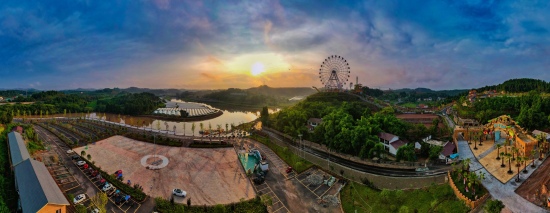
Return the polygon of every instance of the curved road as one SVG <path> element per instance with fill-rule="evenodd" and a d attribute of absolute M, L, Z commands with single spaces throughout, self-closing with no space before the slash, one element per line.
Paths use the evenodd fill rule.
<path fill-rule="evenodd" d="M 320 151 L 313 149 L 307 148 L 303 150 L 322 159 L 328 159 L 332 163 L 340 164 L 340 165 L 357 170 L 362 172 L 385 176 L 402 177 L 416 177 L 437 176 L 445 174 L 449 170 L 447 168 L 432 170 L 425 172 L 417 172 L 411 169 L 399 169 L 379 167 L 363 164 L 341 158 L 337 156 L 331 155 L 325 152 Z M 265 130 L 261 130 L 267 134 L 274 139 L 293 146 L 298 148 L 294 143 L 290 142 L 286 139 L 275 133 Z"/>

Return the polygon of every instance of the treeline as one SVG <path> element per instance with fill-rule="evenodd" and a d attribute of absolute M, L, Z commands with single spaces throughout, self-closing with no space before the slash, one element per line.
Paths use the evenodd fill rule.
<path fill-rule="evenodd" d="M 328 97 L 336 95 L 346 99 L 353 97 L 344 93 L 320 93 L 311 96 L 294 106 L 280 111 L 271 115 L 267 121 L 262 117 L 261 119 L 269 126 L 296 138 L 302 133 L 303 138 L 314 142 L 327 145 L 331 149 L 343 153 L 355 155 L 364 158 L 380 157 L 385 151 L 377 136 L 381 132 L 387 132 L 398 136 L 411 142 L 419 141 L 429 135 L 436 135 L 444 131 L 438 128 L 439 121 L 434 121 L 434 125 L 429 129 L 420 124 L 415 125 L 404 122 L 396 118 L 392 108 L 385 108 L 377 112 L 365 102 L 351 101 L 353 102 L 341 102 Z M 313 133 L 309 132 L 306 125 L 309 118 L 322 118 L 322 123 L 314 129 Z M 429 156 L 429 149 L 422 151 L 422 155 Z M 412 156 L 403 157 L 404 159 L 413 160 L 414 152 Z M 327 98 L 332 101 L 319 101 L 324 99 Z"/>
<path fill-rule="evenodd" d="M 109 99 L 98 100 L 95 110 L 97 112 L 105 112 L 118 114 L 133 115 L 149 114 L 158 108 L 165 106 L 164 101 L 159 98 L 153 94 L 143 92 L 145 93 L 126 94 L 121 96 L 117 96 Z"/>
<path fill-rule="evenodd" d="M 226 90 L 218 91 L 202 96 L 202 98 L 229 103 L 246 105 L 261 106 L 267 105 L 268 106 L 273 106 L 278 105 L 281 103 L 289 103 L 288 99 L 283 97 L 270 95 L 266 95 L 252 92 L 246 90 L 231 88 Z"/>
<path fill-rule="evenodd" d="M 497 117 L 504 114 L 512 116 L 523 127 L 529 130 L 549 128 L 550 122 L 550 99 L 542 97 L 539 92 L 532 91 L 527 95 L 516 97 L 498 97 L 481 99 L 474 102 L 472 107 L 456 104 L 455 107 L 460 117 L 477 119 L 483 123 L 487 123 L 489 119 Z M 466 101 L 464 97 L 458 102 L 461 103 Z"/>
<path fill-rule="evenodd" d="M 39 92 L 27 97 L 19 96 L 15 101 L 22 102 L 35 102 L 32 104 L 25 104 L 17 103 L 10 105 L 0 105 L 0 120 L 10 120 L 9 116 L 13 117 L 20 116 L 39 115 L 44 116 L 56 114 L 91 112 L 104 112 L 130 115 L 149 114 L 159 107 L 164 107 L 164 102 L 152 93 L 129 93 L 121 92 L 116 89 L 104 89 L 86 93 L 73 93 L 69 94 L 57 91 L 49 91 Z"/>
<path fill-rule="evenodd" d="M 536 79 L 520 78 L 522 79 L 511 79 L 504 82 L 500 84 L 491 86 L 487 86 L 477 89 L 478 92 L 486 91 L 490 90 L 505 91 L 511 93 L 519 93 L 533 91 L 549 93 L 550 91 L 550 83 L 542 80 Z"/>

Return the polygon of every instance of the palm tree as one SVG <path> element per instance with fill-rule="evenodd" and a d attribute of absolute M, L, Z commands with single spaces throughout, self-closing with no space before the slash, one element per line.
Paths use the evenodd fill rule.
<path fill-rule="evenodd" d="M 496 160 L 500 160 L 500 154 L 499 156 L 500 151 L 499 151 L 502 146 L 501 144 L 496 144 L 497 152 L 497 156 Z"/>
<path fill-rule="evenodd" d="M 484 136 L 485 136 L 483 131 L 484 130 L 480 128 L 479 137 L 479 146 L 482 146 L 482 140 L 484 140 Z"/>
<path fill-rule="evenodd" d="M 520 172 L 520 167 L 518 166 L 517 170 L 518 168 L 516 182 L 519 182 L 520 180 L 519 176 Z M 517 160 L 518 164 L 521 164 L 523 162 L 523 158 L 519 156 L 518 155 Z"/>
<path fill-rule="evenodd" d="M 507 153 L 509 142 L 510 144 L 510 141 L 508 137 L 506 137 L 504 145 L 505 150 L 505 154 L 509 154 Z"/>
<path fill-rule="evenodd" d="M 209 129 L 209 136 L 210 144 L 212 141 L 212 136 L 211 138 L 212 128 L 210 121 L 208 125 Z"/>
<path fill-rule="evenodd" d="M 527 157 L 523 157 L 522 155 L 522 161 L 524 165 L 523 173 L 528 173 L 527 166 L 529 158 Z"/>
<path fill-rule="evenodd" d="M 474 135 L 472 135 L 473 139 L 472 139 L 474 142 L 474 150 L 478 150 L 476 140 L 478 137 L 477 133 Z"/>
<path fill-rule="evenodd" d="M 470 165 L 471 159 L 469 158 L 465 159 L 464 158 L 463 165 L 463 170 L 468 171 L 469 171 L 470 167 Z"/>
<path fill-rule="evenodd" d="M 509 162 L 509 169 L 507 173 L 509 174 L 513 174 L 513 171 L 511 169 L 511 164 L 512 154 L 508 153 L 504 155 L 506 156 L 505 157 Z"/>
<path fill-rule="evenodd" d="M 192 135 L 194 138 L 194 134 L 195 128 L 196 126 L 194 122 L 192 124 L 191 130 L 192 128 Z"/>
<path fill-rule="evenodd" d="M 218 139 L 221 140 L 220 137 L 221 129 L 221 125 L 219 124 L 217 124 L 217 129 Z"/>
<path fill-rule="evenodd" d="M 516 160 L 515 159 L 515 156 L 518 152 L 519 151 L 516 147 L 512 147 L 511 149 L 512 155 L 512 161 Z"/>

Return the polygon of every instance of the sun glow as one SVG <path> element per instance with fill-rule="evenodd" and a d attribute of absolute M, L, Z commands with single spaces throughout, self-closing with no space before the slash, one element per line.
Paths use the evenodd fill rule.
<path fill-rule="evenodd" d="M 253 76 L 257 76 L 262 73 L 265 72 L 265 68 L 263 64 L 261 62 L 257 62 L 253 64 L 251 68 L 251 73 Z"/>

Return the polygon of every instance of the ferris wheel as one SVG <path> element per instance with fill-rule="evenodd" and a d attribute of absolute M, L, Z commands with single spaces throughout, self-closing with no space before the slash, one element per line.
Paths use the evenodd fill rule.
<path fill-rule="evenodd" d="M 335 55 L 331 55 L 323 61 L 319 70 L 319 76 L 320 80 L 324 86 L 328 90 L 342 90 L 346 84 L 350 75 L 350 69 L 349 64 L 343 57 Z"/>

